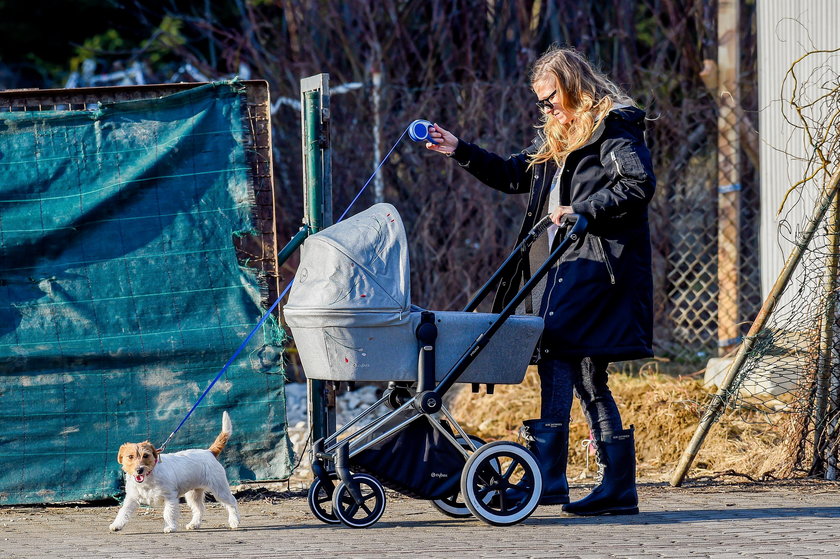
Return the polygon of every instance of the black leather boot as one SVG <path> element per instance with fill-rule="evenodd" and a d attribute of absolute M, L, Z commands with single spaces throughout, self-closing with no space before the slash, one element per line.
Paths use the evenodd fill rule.
<path fill-rule="evenodd" d="M 562 511 L 582 516 L 639 514 L 638 499 L 635 481 L 635 463 L 634 426 L 628 429 L 601 436 L 601 440 L 596 441 L 596 452 L 599 463 L 603 466 L 603 479 L 587 497 L 563 506 Z"/>
<path fill-rule="evenodd" d="M 567 424 L 557 420 L 525 420 L 521 429 L 521 435 L 525 441 L 525 445 L 535 456 L 539 464 L 543 480 L 543 491 L 539 505 L 548 505 L 569 503 L 569 488 L 566 476 L 566 470 L 568 455 L 568 446 L 569 428 Z"/>

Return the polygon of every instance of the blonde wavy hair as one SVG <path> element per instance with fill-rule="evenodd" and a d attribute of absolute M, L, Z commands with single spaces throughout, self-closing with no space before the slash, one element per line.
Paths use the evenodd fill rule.
<path fill-rule="evenodd" d="M 581 53 L 573 49 L 552 45 L 533 65 L 530 76 L 532 85 L 545 80 L 552 80 L 556 83 L 564 108 L 572 114 L 573 120 L 567 124 L 562 124 L 548 114 L 543 113 L 539 128 L 543 130 L 546 141 L 536 153 L 531 156 L 530 162 L 531 166 L 553 160 L 560 166 L 568 154 L 586 143 L 591 137 L 594 131 L 616 103 L 635 106 L 635 102 L 614 83 L 595 69 Z"/>

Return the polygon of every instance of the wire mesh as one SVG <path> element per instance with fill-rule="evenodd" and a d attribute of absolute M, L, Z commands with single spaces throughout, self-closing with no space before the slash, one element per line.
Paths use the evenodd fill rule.
<path fill-rule="evenodd" d="M 836 165 L 840 152 L 840 133 L 836 125 L 836 115 L 840 114 L 840 79 L 836 56 L 831 57 L 805 76 L 795 76 L 796 62 L 786 78 L 785 88 L 791 94 L 781 105 L 792 130 L 791 138 L 806 138 L 810 148 L 805 158 L 795 153 L 788 154 L 789 164 L 802 169 L 802 179 L 792 186 L 785 197 L 778 224 L 777 243 L 788 255 L 788 264 L 794 270 L 788 278 L 783 272 L 777 280 L 778 296 L 772 290 L 768 301 L 778 301 L 773 307 L 766 304 L 761 313 L 770 312 L 762 326 L 748 341 L 751 345 L 730 386 L 725 386 L 721 397 L 727 405 L 727 413 L 736 413 L 753 421 L 763 421 L 779 435 L 783 448 L 778 454 L 777 475 L 808 475 L 836 479 L 838 450 L 840 439 L 840 332 L 837 306 L 840 295 L 838 284 L 838 220 L 840 216 L 836 190 L 840 172 Z M 802 59 L 826 54 L 811 52 Z"/>

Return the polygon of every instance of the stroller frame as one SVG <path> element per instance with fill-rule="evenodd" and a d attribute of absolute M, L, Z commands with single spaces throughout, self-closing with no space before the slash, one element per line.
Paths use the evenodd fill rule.
<path fill-rule="evenodd" d="M 472 514 L 488 524 L 502 526 L 515 524 L 527 518 L 537 508 L 542 491 L 542 478 L 536 458 L 525 448 L 515 443 L 500 441 L 487 444 L 467 434 L 443 404 L 443 397 L 537 284 L 571 246 L 585 235 L 588 224 L 584 216 L 573 214 L 566 217 L 558 234 L 563 234 L 539 269 L 525 283 L 486 330 L 478 336 L 439 382 L 435 383 L 435 343 L 437 335 L 433 311 L 423 311 L 415 334 L 420 344 L 416 390 L 413 382 L 391 382 L 381 398 L 333 434 L 314 442 L 311 452 L 312 469 L 315 479 L 309 490 L 308 501 L 313 514 L 326 523 L 339 523 L 358 528 L 370 526 L 380 519 L 385 507 L 385 494 L 381 484 L 374 476 L 364 473 L 351 474 L 350 459 L 399 433 L 421 418 L 426 418 L 434 429 L 463 456 L 466 462 L 460 480 L 460 491 L 465 503 L 458 502 L 458 495 L 431 501 L 441 512 L 453 517 L 467 517 Z M 546 215 L 532 228 L 464 308 L 465 312 L 475 311 L 520 252 L 525 252 L 553 224 Z M 383 406 L 390 407 L 390 411 L 351 432 L 354 427 Z M 515 469 L 521 474 L 520 482 L 511 485 L 509 478 Z M 390 422 L 396 422 L 380 434 L 375 432 Z M 493 392 L 493 384 L 487 384 L 488 394 Z M 511 464 L 502 471 L 502 460 Z M 508 496 L 515 493 L 521 495 L 518 499 Z M 406 420 L 401 418 L 406 413 L 412 413 Z M 473 383 L 473 390 L 478 391 L 478 384 Z"/>

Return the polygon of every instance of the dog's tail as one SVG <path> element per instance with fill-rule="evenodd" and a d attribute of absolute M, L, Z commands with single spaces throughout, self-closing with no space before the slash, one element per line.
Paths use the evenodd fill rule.
<path fill-rule="evenodd" d="M 232 424 L 228 412 L 224 410 L 222 421 L 222 429 L 221 431 L 213 443 L 209 448 L 210 452 L 217 458 L 225 447 L 229 439 L 232 432 Z"/>

